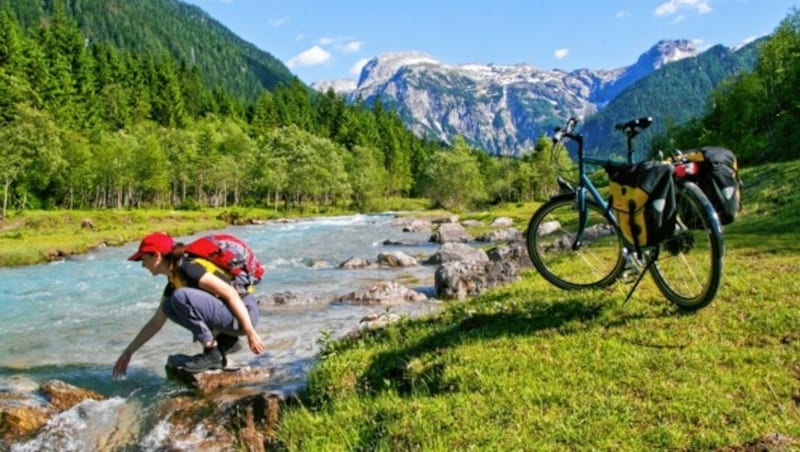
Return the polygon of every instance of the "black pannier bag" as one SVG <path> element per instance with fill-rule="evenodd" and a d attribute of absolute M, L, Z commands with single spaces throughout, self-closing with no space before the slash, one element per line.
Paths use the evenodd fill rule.
<path fill-rule="evenodd" d="M 738 174 L 738 163 L 735 154 L 727 149 L 715 147 L 704 147 L 698 150 L 689 151 L 686 156 L 689 161 L 696 162 L 699 167 L 698 173 L 690 177 L 691 181 L 695 182 L 708 197 L 718 214 L 721 224 L 725 225 L 734 221 L 736 215 L 741 209 L 741 202 L 742 182 Z"/>
<path fill-rule="evenodd" d="M 616 216 L 624 237 L 637 248 L 656 245 L 660 243 L 674 232 L 677 214 L 672 165 L 651 161 L 628 165 L 609 163 L 604 167 L 610 178 L 610 205 Z"/>

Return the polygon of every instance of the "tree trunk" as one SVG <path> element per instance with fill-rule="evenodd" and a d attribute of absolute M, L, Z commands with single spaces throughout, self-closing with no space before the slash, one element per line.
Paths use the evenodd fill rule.
<path fill-rule="evenodd" d="M 11 181 L 10 177 L 6 176 L 4 183 L 4 194 L 3 201 L 2 212 L 0 216 L 0 221 L 5 221 L 7 213 L 7 209 L 9 194 L 9 192 Z"/>

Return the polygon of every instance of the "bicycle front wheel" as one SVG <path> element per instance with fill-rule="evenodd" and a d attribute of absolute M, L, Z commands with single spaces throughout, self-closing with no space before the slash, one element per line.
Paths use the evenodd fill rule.
<path fill-rule="evenodd" d="M 622 272 L 624 265 L 621 239 L 615 231 L 603 209 L 593 200 L 586 199 L 586 223 L 581 227 L 580 210 L 577 205 L 575 193 L 559 195 L 544 203 L 534 214 L 530 221 L 526 235 L 526 242 L 530 258 L 535 268 L 547 281 L 560 288 L 569 290 L 604 287 L 613 283 Z M 578 238 L 578 231 L 582 231 L 582 237 Z"/>
<path fill-rule="evenodd" d="M 659 246 L 657 258 L 651 268 L 651 273 L 657 286 L 666 298 L 681 308 L 687 310 L 697 310 L 709 304 L 717 293 L 721 280 L 724 250 L 724 241 L 719 220 L 711 203 L 698 186 L 688 181 L 677 187 L 676 196 L 678 215 L 677 225 L 674 234 Z"/>

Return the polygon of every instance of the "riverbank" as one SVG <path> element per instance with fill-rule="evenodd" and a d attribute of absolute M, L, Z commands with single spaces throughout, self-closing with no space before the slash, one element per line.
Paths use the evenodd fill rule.
<path fill-rule="evenodd" d="M 151 231 L 162 231 L 174 236 L 180 236 L 223 228 L 228 225 L 249 224 L 280 219 L 293 219 L 354 214 L 359 213 L 342 209 L 279 211 L 256 208 L 236 208 L 232 209 L 206 209 L 195 211 L 161 210 L 157 209 L 122 210 L 109 209 L 101 210 L 27 210 L 9 215 L 5 222 L 0 222 L 0 267 L 10 267 L 43 263 L 85 253 L 93 249 L 108 246 L 120 246 L 139 239 Z M 462 218 L 485 220 L 498 216 L 512 217 L 517 225 L 525 225 L 533 208 L 533 204 L 495 206 L 491 211 L 472 212 L 464 214 Z M 434 217 L 450 215 L 449 212 L 429 209 L 427 199 L 387 199 L 386 210 L 402 212 L 406 215 Z M 490 229 L 477 227 L 470 230 L 476 234 Z"/>
<path fill-rule="evenodd" d="M 246 224 L 283 218 L 300 218 L 312 216 L 325 216 L 351 214 L 356 212 L 334 209 L 322 211 L 313 210 L 276 211 L 272 209 L 250 208 L 222 208 L 192 211 L 153 209 L 122 210 L 118 209 L 76 210 L 28 210 L 11 213 L 5 222 L 0 222 L 0 267 L 9 267 L 38 264 L 88 252 L 93 249 L 108 246 L 118 246 L 137 240 L 151 231 L 163 231 L 175 236 L 179 236 L 218 229 L 233 224 Z M 426 200 L 398 199 L 388 203 L 394 210 L 426 210 Z"/>

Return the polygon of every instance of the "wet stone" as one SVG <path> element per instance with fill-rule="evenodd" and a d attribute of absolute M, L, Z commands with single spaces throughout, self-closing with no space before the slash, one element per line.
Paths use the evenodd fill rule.
<path fill-rule="evenodd" d="M 229 367 L 219 370 L 211 370 L 195 373 L 188 372 L 183 366 L 193 356 L 180 354 L 178 355 L 170 355 L 165 366 L 167 377 L 179 381 L 192 387 L 204 394 L 211 393 L 218 389 L 266 380 L 270 375 L 268 370 L 263 368 L 255 368 L 247 366 L 243 367 Z"/>
<path fill-rule="evenodd" d="M 59 380 L 50 380 L 40 385 L 33 393 L 18 393 L 4 392 L 0 400 L 0 450 L 5 450 L 4 446 L 32 436 L 38 431 L 56 414 L 68 410 L 87 399 L 101 400 L 105 397 L 94 391 L 77 387 Z"/>

